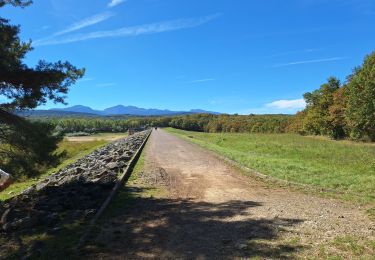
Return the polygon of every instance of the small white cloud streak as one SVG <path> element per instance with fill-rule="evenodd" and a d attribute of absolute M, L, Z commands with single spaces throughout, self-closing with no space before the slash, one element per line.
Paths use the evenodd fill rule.
<path fill-rule="evenodd" d="M 306 64 L 317 63 L 329 62 L 336 61 L 345 60 L 349 58 L 347 57 L 331 57 L 333 58 L 317 59 L 312 60 L 298 61 L 286 63 L 273 65 L 275 66 L 273 67 L 282 67 L 298 65 Z"/>
<path fill-rule="evenodd" d="M 55 33 L 51 36 L 57 36 L 65 34 L 76 31 L 83 28 L 93 25 L 97 24 L 110 18 L 110 17 L 114 16 L 114 14 L 110 12 L 104 12 L 106 13 L 101 13 L 84 19 L 73 24 L 67 28 L 61 31 Z"/>
<path fill-rule="evenodd" d="M 202 25 L 220 16 L 220 14 L 216 14 L 208 16 L 199 18 L 182 19 L 162 22 L 129 27 L 125 27 L 115 30 L 99 31 L 83 34 L 79 34 L 63 37 L 65 38 L 50 38 L 38 40 L 34 42 L 33 46 L 38 46 L 53 45 L 70 43 L 94 39 L 114 37 L 126 37 L 137 36 L 147 34 L 153 34 L 166 32 L 173 31 L 195 27 Z"/>
<path fill-rule="evenodd" d="M 306 104 L 305 100 L 302 98 L 303 99 L 285 100 L 279 100 L 266 104 L 265 106 L 269 108 L 284 110 L 285 109 L 301 109 L 305 108 Z"/>
<path fill-rule="evenodd" d="M 118 5 L 127 1 L 128 0 L 112 0 L 108 3 L 108 7 L 114 7 Z"/>
<path fill-rule="evenodd" d="M 98 84 L 95 86 L 100 87 L 108 87 L 118 85 L 115 83 L 100 83 L 102 84 Z"/>
<path fill-rule="evenodd" d="M 276 57 L 285 56 L 293 54 L 308 53 L 310 53 L 320 51 L 324 49 L 325 48 L 309 48 L 311 49 L 296 50 L 284 52 L 271 55 L 268 57 Z"/>
<path fill-rule="evenodd" d="M 202 79 L 191 81 L 191 83 L 200 83 L 204 82 L 215 81 L 215 79 L 213 78 L 205 78 L 207 79 Z"/>
<path fill-rule="evenodd" d="M 81 78 L 83 79 L 79 79 L 78 82 L 81 82 L 92 81 L 95 79 L 93 78 Z"/>

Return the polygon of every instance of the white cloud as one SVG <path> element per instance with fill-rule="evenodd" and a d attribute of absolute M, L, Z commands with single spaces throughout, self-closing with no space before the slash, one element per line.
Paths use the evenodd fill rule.
<path fill-rule="evenodd" d="M 312 60 L 296 61 L 287 63 L 279 64 L 274 65 L 274 67 L 283 67 L 297 65 L 313 63 L 320 63 L 327 62 L 338 61 L 348 59 L 348 57 L 331 57 L 333 58 L 317 59 Z"/>
<path fill-rule="evenodd" d="M 195 80 L 191 81 L 191 83 L 198 83 L 211 81 L 215 81 L 215 79 L 213 78 L 207 78 L 203 79 Z"/>
<path fill-rule="evenodd" d="M 55 33 L 54 32 L 53 36 L 57 36 L 76 31 L 83 28 L 99 23 L 108 19 L 113 16 L 114 16 L 114 14 L 110 12 L 104 12 L 106 13 L 101 13 L 84 19 L 75 23 L 63 30 Z"/>
<path fill-rule="evenodd" d="M 284 110 L 285 109 L 301 109 L 305 108 L 306 104 L 304 99 L 302 98 L 303 99 L 285 100 L 279 100 L 266 104 L 265 106 L 269 108 Z"/>
<path fill-rule="evenodd" d="M 112 0 L 108 3 L 108 7 L 114 7 L 118 5 L 127 1 L 128 0 Z"/>
<path fill-rule="evenodd" d="M 212 15 L 199 18 L 181 19 L 161 22 L 142 25 L 129 27 L 124 27 L 116 30 L 98 31 L 89 33 L 81 34 L 77 34 L 64 37 L 58 37 L 43 39 L 38 40 L 34 42 L 34 46 L 52 45 L 63 44 L 94 39 L 114 37 L 124 37 L 137 36 L 147 34 L 153 34 L 166 32 L 179 30 L 189 28 L 196 27 L 204 24 L 218 17 L 221 14 Z"/>

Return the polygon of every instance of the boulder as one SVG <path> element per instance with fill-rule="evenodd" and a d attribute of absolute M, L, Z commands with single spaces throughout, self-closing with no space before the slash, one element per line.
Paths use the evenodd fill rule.
<path fill-rule="evenodd" d="M 106 167 L 111 170 L 115 170 L 121 168 L 121 164 L 118 162 L 111 162 L 107 164 Z"/>

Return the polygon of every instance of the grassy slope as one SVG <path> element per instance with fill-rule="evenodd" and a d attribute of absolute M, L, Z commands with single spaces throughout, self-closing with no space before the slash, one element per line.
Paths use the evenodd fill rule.
<path fill-rule="evenodd" d="M 287 134 L 248 134 L 216 133 L 218 134 L 192 132 L 168 128 L 168 132 L 178 135 L 250 168 L 274 177 L 303 184 L 307 184 L 323 188 L 335 189 L 340 191 L 359 194 L 361 199 L 373 201 L 375 192 L 375 145 L 371 144 L 356 143 L 345 141 L 334 141 L 326 139 Z"/>
<path fill-rule="evenodd" d="M 32 185 L 36 183 L 47 176 L 52 174 L 63 168 L 69 164 L 88 154 L 107 143 L 109 142 L 105 140 L 100 140 L 77 142 L 72 142 L 65 140 L 59 143 L 59 147 L 56 152 L 59 153 L 65 150 L 67 153 L 64 159 L 55 167 L 49 169 L 41 175 L 36 178 L 22 179 L 10 186 L 9 188 L 2 192 L 0 192 L 0 200 L 5 200 L 9 198 L 18 194 Z"/>

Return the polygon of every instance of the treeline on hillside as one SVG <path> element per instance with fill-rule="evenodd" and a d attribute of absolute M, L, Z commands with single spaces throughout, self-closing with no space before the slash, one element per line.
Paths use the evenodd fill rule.
<path fill-rule="evenodd" d="M 329 78 L 327 83 L 323 84 L 320 88 L 312 92 L 305 93 L 304 98 L 307 104 L 305 109 L 297 114 L 291 126 L 291 130 L 302 134 L 325 135 L 329 136 L 335 139 L 348 138 L 356 140 L 368 140 L 375 141 L 375 51 L 371 54 L 366 56 L 362 66 L 355 68 L 352 74 L 348 76 L 346 81 L 343 85 L 338 79 L 333 77 Z"/>
<path fill-rule="evenodd" d="M 222 115 L 200 114 L 198 115 L 192 115 L 177 117 L 172 119 L 169 125 L 172 127 L 185 130 L 211 132 L 211 133 L 220 132 L 229 132 L 236 133 L 240 132 L 257 133 L 283 133 L 288 132 L 288 128 L 292 121 L 293 116 L 289 115 Z"/>
<path fill-rule="evenodd" d="M 61 118 L 39 119 L 36 121 L 42 121 L 50 124 L 55 127 L 55 132 L 64 134 L 81 132 L 91 134 L 105 132 L 111 132 L 115 133 L 120 132 L 124 132 L 130 129 L 133 129 L 150 126 L 150 127 L 154 126 L 165 127 L 169 126 L 169 122 L 171 121 L 171 117 L 143 117 L 127 119 L 101 118 L 103 117 L 93 118 L 89 117 L 87 118 Z"/>

